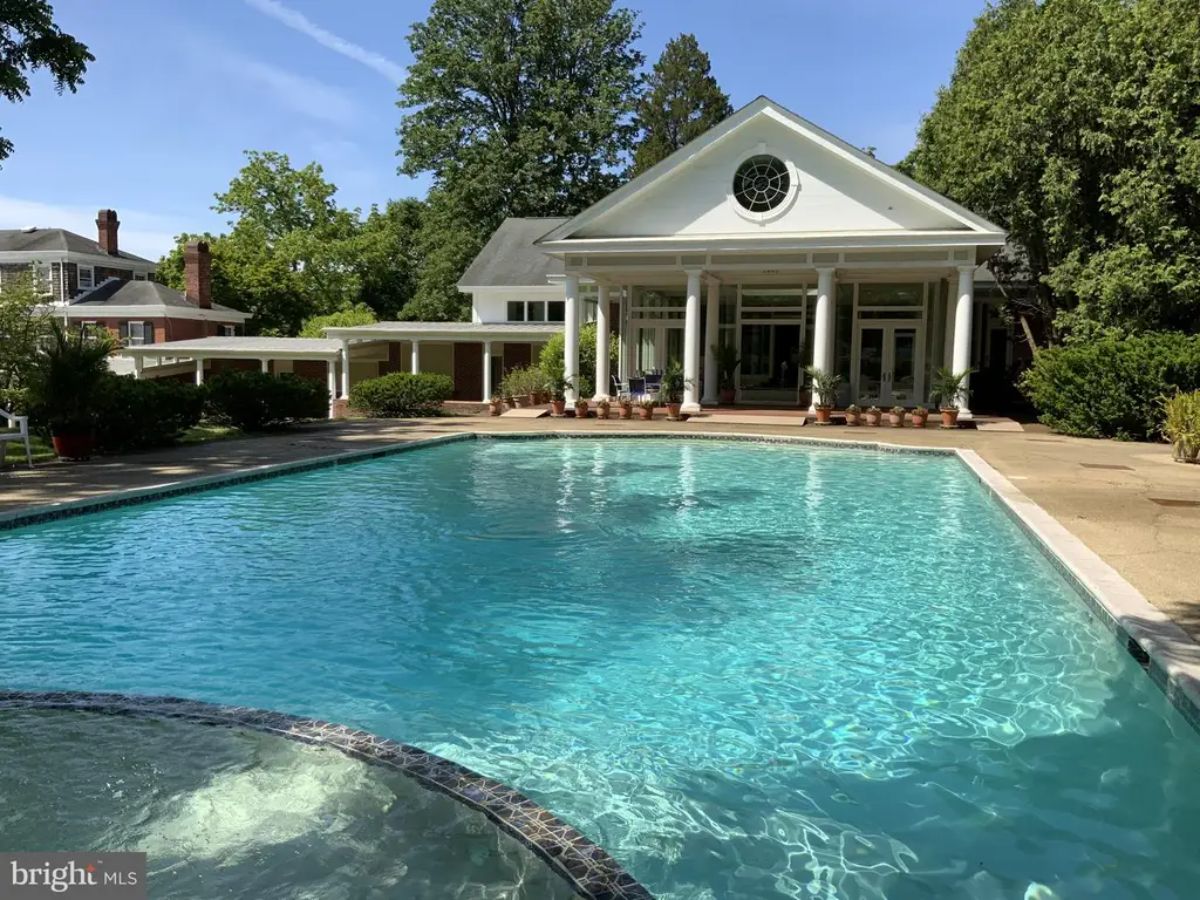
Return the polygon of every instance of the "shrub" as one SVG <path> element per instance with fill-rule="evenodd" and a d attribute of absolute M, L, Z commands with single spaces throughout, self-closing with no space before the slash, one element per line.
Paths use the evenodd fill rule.
<path fill-rule="evenodd" d="M 579 395 L 591 397 L 596 391 L 595 381 L 596 367 L 596 324 L 593 322 L 581 325 L 579 343 Z M 544 346 L 536 364 L 544 372 L 545 380 L 560 378 L 564 375 L 565 365 L 565 336 L 561 332 L 553 335 Z M 619 338 L 613 333 L 610 337 L 610 373 L 616 371 L 619 352 Z M 601 392 L 607 394 L 611 388 L 606 384 Z"/>
<path fill-rule="evenodd" d="M 1163 434 L 1172 444 L 1176 458 L 1182 461 L 1195 462 L 1200 455 L 1200 390 L 1187 393 L 1178 393 L 1173 397 L 1164 400 L 1163 405 L 1164 419 L 1162 429 Z"/>
<path fill-rule="evenodd" d="M 1200 388 L 1200 337 L 1174 333 L 1149 333 L 1125 338 L 1111 336 L 1040 351 L 1019 385 L 1038 411 L 1040 421 L 1061 432 L 1078 436 L 1146 440 L 1158 438 L 1163 397 Z"/>
<path fill-rule="evenodd" d="M 351 407 L 370 416 L 395 418 L 402 417 L 423 417 L 440 415 L 442 403 L 452 397 L 454 388 L 452 379 L 447 375 L 431 373 L 394 373 L 362 381 L 352 387 L 349 400 Z"/>
<path fill-rule="evenodd" d="M 300 420 L 322 418 L 328 414 L 329 398 L 326 386 L 319 381 L 300 378 L 290 374 L 275 376 L 266 373 L 246 371 L 226 371 L 215 376 L 208 382 L 206 409 L 208 416 L 216 421 L 248 431 L 257 431 L 280 427 Z"/>
<path fill-rule="evenodd" d="M 97 448 L 103 451 L 123 451 L 164 446 L 173 443 L 188 429 L 199 423 L 204 408 L 205 390 L 194 385 L 168 380 L 135 380 L 131 377 L 109 374 L 100 384 L 95 399 Z"/>

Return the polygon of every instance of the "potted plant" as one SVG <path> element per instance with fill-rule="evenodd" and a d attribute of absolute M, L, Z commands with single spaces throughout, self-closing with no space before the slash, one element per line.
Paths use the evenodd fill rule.
<path fill-rule="evenodd" d="M 898 405 L 891 408 L 889 412 L 889 422 L 892 427 L 903 427 L 906 415 L 906 411 L 904 407 Z"/>
<path fill-rule="evenodd" d="M 862 412 L 860 407 L 855 404 L 850 404 L 847 408 L 845 412 L 846 425 L 851 426 L 858 426 L 861 424 Z"/>
<path fill-rule="evenodd" d="M 685 389 L 691 386 L 690 380 L 685 378 L 681 364 L 677 361 L 669 364 L 662 377 L 661 389 L 663 400 L 667 410 L 669 421 L 679 421 L 687 417 L 681 416 L 681 408 Z"/>
<path fill-rule="evenodd" d="M 970 369 L 957 373 L 945 366 L 935 371 L 931 389 L 931 400 L 937 403 L 941 416 L 941 427 L 952 429 L 957 427 L 960 406 L 965 400 L 969 392 L 965 383 L 971 373 Z"/>
<path fill-rule="evenodd" d="M 1200 462 L 1200 390 L 1187 393 L 1177 392 L 1174 397 L 1163 400 L 1165 417 L 1162 429 L 1164 436 L 1172 443 L 1173 457 L 1177 462 L 1194 463 Z"/>
<path fill-rule="evenodd" d="M 632 419 L 634 404 L 631 396 L 623 395 L 618 398 L 619 418 L 624 419 Z"/>
<path fill-rule="evenodd" d="M 810 366 L 805 371 L 811 377 L 812 392 L 815 400 L 816 424 L 821 425 L 829 425 L 831 421 L 831 415 L 842 379 L 839 374 L 827 372 Z"/>
<path fill-rule="evenodd" d="M 584 419 L 588 418 L 589 412 L 589 403 L 584 397 L 580 396 L 576 400 L 574 404 L 575 418 Z"/>
<path fill-rule="evenodd" d="M 501 393 L 497 392 L 492 395 L 489 404 L 489 411 L 491 416 L 500 416 L 504 410 L 504 402 Z"/>
<path fill-rule="evenodd" d="M 108 373 L 108 357 L 115 346 L 107 332 L 98 333 L 81 329 L 72 333 L 54 321 L 48 343 L 31 370 L 29 398 L 35 417 L 44 421 L 49 428 L 55 452 L 60 457 L 72 459 L 88 459 L 93 451 L 95 442 L 95 401 L 99 386 Z"/>
<path fill-rule="evenodd" d="M 865 411 L 865 421 L 868 426 L 879 426 L 881 422 L 882 412 L 877 406 L 872 405 Z"/>
<path fill-rule="evenodd" d="M 652 398 L 647 397 L 638 402 L 639 417 L 643 420 L 651 420 L 653 417 L 653 413 L 656 406 L 656 401 Z"/>
<path fill-rule="evenodd" d="M 554 417 L 565 417 L 566 399 L 565 392 L 571 385 L 565 377 L 558 375 L 550 378 L 545 385 L 545 390 L 549 391 L 551 412 Z"/>
<path fill-rule="evenodd" d="M 736 372 L 741 363 L 736 347 L 731 344 L 713 344 L 712 348 L 718 372 L 719 394 L 719 401 L 721 405 L 732 405 L 736 398 Z"/>
<path fill-rule="evenodd" d="M 911 417 L 912 427 L 917 428 L 925 428 L 928 417 L 928 410 L 923 406 L 917 406 L 911 413 Z"/>
<path fill-rule="evenodd" d="M 597 403 L 596 409 L 598 419 L 607 419 L 610 417 L 611 403 L 610 398 L 606 395 L 601 395 Z"/>

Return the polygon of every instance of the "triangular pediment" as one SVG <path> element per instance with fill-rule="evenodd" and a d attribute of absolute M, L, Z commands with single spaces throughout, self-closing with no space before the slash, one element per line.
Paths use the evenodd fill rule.
<path fill-rule="evenodd" d="M 730 236 L 741 237 L 796 235 L 800 236 L 950 232 L 996 236 L 1001 229 L 908 178 L 766 98 L 759 98 L 662 162 L 542 238 L 540 244 L 581 239 Z M 745 160 L 756 155 L 772 156 L 785 164 L 789 179 L 788 198 L 766 213 L 747 210 L 734 196 L 734 175 Z"/>

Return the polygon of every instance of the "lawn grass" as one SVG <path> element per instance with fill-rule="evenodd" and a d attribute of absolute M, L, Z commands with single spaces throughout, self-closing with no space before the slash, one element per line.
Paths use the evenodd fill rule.
<path fill-rule="evenodd" d="M 194 445 L 246 436 L 243 431 L 234 427 L 203 423 L 186 430 L 177 443 L 181 445 Z M 0 447 L 0 470 L 26 466 L 25 449 L 23 445 L 13 442 L 4 442 Z M 55 461 L 57 457 L 49 440 L 33 434 L 30 440 L 34 465 Z"/>
<path fill-rule="evenodd" d="M 197 444 L 231 439 L 245 436 L 244 432 L 236 427 L 205 423 L 201 423 L 185 431 L 177 443 L 184 445 Z"/>

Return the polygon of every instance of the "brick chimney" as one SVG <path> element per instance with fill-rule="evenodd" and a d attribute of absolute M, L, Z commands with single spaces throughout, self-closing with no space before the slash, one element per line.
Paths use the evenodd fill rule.
<path fill-rule="evenodd" d="M 115 210 L 109 209 L 101 209 L 98 213 L 96 223 L 98 231 L 98 243 L 102 251 L 109 255 L 115 256 L 119 255 L 118 246 L 118 230 L 120 224 Z"/>
<path fill-rule="evenodd" d="M 184 253 L 185 277 L 185 294 L 187 299 L 203 309 L 210 309 L 212 305 L 211 294 L 211 257 L 208 243 L 204 241 L 196 241 L 187 243 Z"/>

